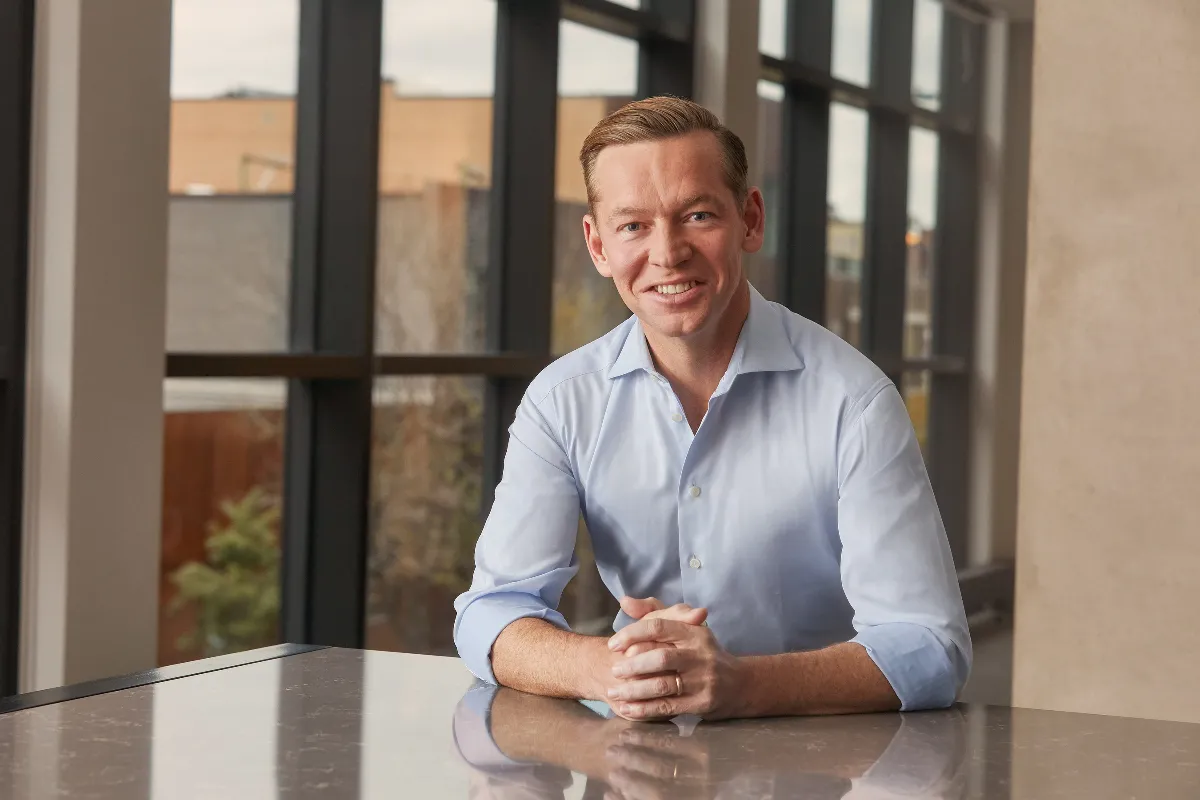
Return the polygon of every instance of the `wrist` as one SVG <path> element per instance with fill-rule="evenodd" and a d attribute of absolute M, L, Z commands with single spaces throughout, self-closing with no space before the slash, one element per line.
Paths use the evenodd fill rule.
<path fill-rule="evenodd" d="M 735 665 L 737 693 L 736 702 L 740 716 L 749 717 L 763 716 L 769 713 L 768 709 L 764 708 L 759 690 L 763 683 L 758 672 L 759 661 L 755 657 L 749 656 L 735 657 Z"/>
<path fill-rule="evenodd" d="M 607 689 L 611 682 L 610 668 L 611 654 L 607 646 L 606 639 L 601 637 L 579 636 L 573 649 L 572 657 L 575 694 L 582 699 L 603 701 L 607 702 Z"/>

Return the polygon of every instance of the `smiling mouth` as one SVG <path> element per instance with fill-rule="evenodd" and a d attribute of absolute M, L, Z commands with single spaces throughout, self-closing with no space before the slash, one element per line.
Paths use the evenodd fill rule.
<path fill-rule="evenodd" d="M 698 281 L 693 280 L 668 284 L 660 284 L 654 287 L 652 290 L 661 295 L 672 295 L 681 294 L 690 290 L 699 285 Z"/>

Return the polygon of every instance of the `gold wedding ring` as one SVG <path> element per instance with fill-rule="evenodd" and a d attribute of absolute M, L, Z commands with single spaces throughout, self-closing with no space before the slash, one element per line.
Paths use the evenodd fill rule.
<path fill-rule="evenodd" d="M 676 673 L 675 677 L 677 689 L 676 696 L 680 696 L 684 694 L 684 689 L 681 676 Z"/>

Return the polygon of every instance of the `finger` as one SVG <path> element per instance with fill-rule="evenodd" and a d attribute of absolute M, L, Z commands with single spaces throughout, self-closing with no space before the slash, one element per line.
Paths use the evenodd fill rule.
<path fill-rule="evenodd" d="M 693 663 L 689 652 L 670 646 L 656 648 L 645 653 L 620 660 L 613 664 L 612 673 L 614 677 L 626 679 L 645 677 L 667 672 L 680 673 Z"/>
<path fill-rule="evenodd" d="M 677 696 L 679 684 L 674 673 L 669 673 L 647 678 L 643 680 L 626 681 L 608 690 L 607 695 L 610 701 L 618 702 L 623 701 L 638 701 Z"/>
<path fill-rule="evenodd" d="M 620 606 L 624 613 L 636 620 L 642 618 L 650 613 L 664 609 L 664 604 L 656 598 L 652 597 L 648 598 L 636 598 L 628 596 L 623 596 L 620 601 Z"/>
<path fill-rule="evenodd" d="M 693 608 L 689 605 L 681 603 L 665 609 L 654 611 L 646 615 L 642 619 L 660 618 L 674 620 L 693 625 L 702 625 L 708 616 L 707 608 Z"/>
<path fill-rule="evenodd" d="M 645 642 L 632 645 L 624 651 L 627 658 L 661 648 L 673 647 L 673 645 L 657 642 Z"/>
<path fill-rule="evenodd" d="M 653 618 L 635 622 L 626 627 L 609 639 L 608 645 L 611 650 L 620 651 L 635 643 L 654 641 L 672 643 L 687 641 L 697 628 L 679 621 L 659 618 Z"/>

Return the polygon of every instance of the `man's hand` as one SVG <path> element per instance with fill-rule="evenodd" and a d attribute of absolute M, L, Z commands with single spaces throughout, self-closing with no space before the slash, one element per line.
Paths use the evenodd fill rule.
<path fill-rule="evenodd" d="M 613 652 L 626 653 L 637 645 L 654 647 L 613 663 L 612 672 L 619 682 L 608 690 L 608 700 L 616 712 L 627 719 L 660 719 L 691 713 L 711 720 L 738 716 L 744 703 L 740 693 L 744 684 L 743 663 L 721 647 L 709 629 L 677 620 L 659 617 L 639 620 L 609 639 L 609 647 Z"/>

